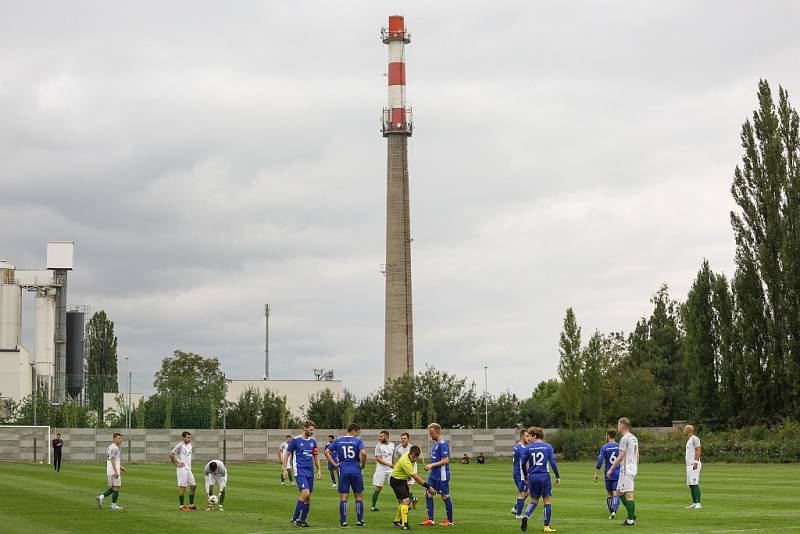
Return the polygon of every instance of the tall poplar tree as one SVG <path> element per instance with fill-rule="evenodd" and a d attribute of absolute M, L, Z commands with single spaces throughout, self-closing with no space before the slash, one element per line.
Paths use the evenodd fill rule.
<path fill-rule="evenodd" d="M 87 396 L 91 407 L 101 413 L 103 409 L 103 392 L 109 392 L 117 393 L 118 389 L 117 364 L 118 366 L 117 346 L 118 340 L 114 333 L 114 322 L 109 320 L 105 312 L 101 310 L 92 315 L 86 326 L 86 339 L 89 349 L 89 354 L 87 364 Z"/>
<path fill-rule="evenodd" d="M 567 309 L 559 342 L 560 351 L 560 361 L 558 367 L 558 372 L 562 382 L 562 386 L 559 392 L 560 400 L 567 424 L 571 428 L 577 425 L 581 414 L 582 404 L 585 397 L 583 382 L 583 369 L 581 353 L 581 330 L 577 323 L 572 307 Z"/>

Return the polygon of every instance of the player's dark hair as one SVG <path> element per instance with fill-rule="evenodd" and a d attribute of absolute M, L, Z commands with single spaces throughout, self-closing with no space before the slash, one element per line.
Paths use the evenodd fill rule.
<path fill-rule="evenodd" d="M 112 437 L 112 439 L 113 439 L 119 436 L 120 436 L 121 438 L 122 434 L 118 432 L 115 432 Z"/>
<path fill-rule="evenodd" d="M 189 436 L 191 436 L 191 433 L 188 431 L 184 431 L 182 434 L 182 438 Z"/>
<path fill-rule="evenodd" d="M 525 429 L 521 429 L 519 435 L 519 436 L 521 440 L 523 438 L 526 433 L 527 435 L 527 430 Z"/>
<path fill-rule="evenodd" d="M 289 435 L 285 435 L 285 438 L 290 438 L 293 436 Z"/>
<path fill-rule="evenodd" d="M 209 465 L 209 467 L 210 471 L 214 472 L 217 470 L 217 466 L 216 462 L 211 462 Z"/>
<path fill-rule="evenodd" d="M 304 429 L 312 426 L 315 428 L 316 428 L 316 424 L 311 420 L 306 420 L 303 425 L 303 427 Z"/>
<path fill-rule="evenodd" d="M 411 454 L 418 456 L 421 454 L 421 450 L 418 446 L 414 445 L 410 447 L 409 452 Z"/>
<path fill-rule="evenodd" d="M 389 436 L 389 432 L 385 430 L 383 430 L 379 433 L 382 435 L 384 434 L 388 437 Z"/>
<path fill-rule="evenodd" d="M 328 438 L 335 439 L 335 436 L 333 435 L 328 435 Z"/>
<path fill-rule="evenodd" d="M 532 428 L 528 429 L 528 433 L 537 439 L 543 439 L 544 437 L 544 432 L 542 428 L 538 427 L 530 427 Z"/>
<path fill-rule="evenodd" d="M 355 423 L 351 423 L 348 427 L 347 432 L 348 430 L 348 433 L 356 431 L 360 431 L 361 428 L 360 425 L 359 425 Z"/>
<path fill-rule="evenodd" d="M 616 431 L 612 429 L 609 429 L 606 434 L 608 438 L 616 439 Z"/>
<path fill-rule="evenodd" d="M 410 436 L 408 432 L 403 432 L 399 435 L 402 437 L 405 436 L 409 438 L 410 440 Z"/>

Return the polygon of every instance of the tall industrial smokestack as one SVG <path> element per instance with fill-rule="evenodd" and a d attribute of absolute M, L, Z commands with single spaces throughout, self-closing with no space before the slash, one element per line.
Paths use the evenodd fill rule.
<path fill-rule="evenodd" d="M 403 16 L 389 16 L 389 28 L 382 29 L 382 42 L 388 46 L 388 107 L 383 109 L 382 132 L 387 141 L 387 206 L 386 249 L 385 354 L 385 380 L 414 374 L 412 303 L 410 215 L 409 210 L 409 183 L 407 149 L 407 142 L 412 133 L 412 123 L 411 108 L 406 106 L 405 45 L 410 43 L 410 35 L 406 30 Z"/>

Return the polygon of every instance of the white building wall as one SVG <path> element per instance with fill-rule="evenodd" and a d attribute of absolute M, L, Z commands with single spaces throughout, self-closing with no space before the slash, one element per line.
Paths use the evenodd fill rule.
<path fill-rule="evenodd" d="M 242 393 L 249 388 L 262 392 L 268 389 L 279 396 L 285 396 L 287 400 L 287 408 L 295 417 L 302 417 L 305 409 L 308 405 L 309 397 L 328 389 L 333 393 L 335 398 L 339 398 L 343 392 L 342 381 L 338 380 L 327 381 L 307 380 L 229 380 L 226 398 L 227 402 L 236 402 Z"/>
<path fill-rule="evenodd" d="M 18 345 L 18 350 L 14 351 L 0 351 L 0 398 L 10 398 L 17 402 L 21 401 L 25 397 L 31 394 L 32 386 L 32 371 L 28 361 L 28 351 L 23 347 Z"/>

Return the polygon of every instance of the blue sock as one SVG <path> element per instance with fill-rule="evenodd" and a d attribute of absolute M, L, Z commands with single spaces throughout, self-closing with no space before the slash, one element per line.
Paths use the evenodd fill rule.
<path fill-rule="evenodd" d="M 526 517 L 530 518 L 537 506 L 538 502 L 536 501 L 531 501 L 528 506 L 525 512 Z"/>
<path fill-rule="evenodd" d="M 434 501 L 430 494 L 426 492 L 426 502 L 428 517 L 428 519 L 432 521 L 434 516 Z"/>
<path fill-rule="evenodd" d="M 524 503 L 525 499 L 521 498 L 518 498 L 516 502 L 516 514 L 517 516 L 521 516 L 523 511 Z"/>
<path fill-rule="evenodd" d="M 613 497 L 607 497 L 607 507 L 609 512 L 613 512 Z"/>
<path fill-rule="evenodd" d="M 356 505 L 357 521 L 359 522 L 363 522 L 364 506 L 363 500 L 356 500 Z"/>
<path fill-rule="evenodd" d="M 340 501 L 339 506 L 340 519 L 340 523 L 345 523 L 347 519 L 347 501 Z"/>
<path fill-rule="evenodd" d="M 552 512 L 551 508 L 551 504 L 545 504 L 544 507 L 544 526 L 549 526 L 551 519 Z"/>
<path fill-rule="evenodd" d="M 305 522 L 307 518 L 309 512 L 310 506 L 310 502 L 306 503 L 304 503 L 303 506 L 300 518 L 301 522 Z"/>
<path fill-rule="evenodd" d="M 331 470 L 329 473 L 333 484 L 336 484 L 335 471 Z"/>
<path fill-rule="evenodd" d="M 297 521 L 303 508 L 304 503 L 300 500 L 298 500 L 296 504 L 296 506 L 292 520 L 293 521 Z"/>
<path fill-rule="evenodd" d="M 620 501 L 619 496 L 615 496 L 612 498 L 612 502 L 613 512 L 617 512 L 619 507 Z"/>
<path fill-rule="evenodd" d="M 446 511 L 448 521 L 452 523 L 453 521 L 452 499 L 449 496 L 444 500 Z"/>

